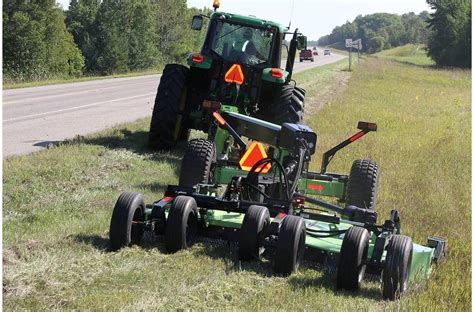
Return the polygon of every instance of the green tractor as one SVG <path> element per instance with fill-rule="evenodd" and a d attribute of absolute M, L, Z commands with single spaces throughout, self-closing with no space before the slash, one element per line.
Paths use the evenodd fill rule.
<path fill-rule="evenodd" d="M 220 109 L 222 103 L 236 107 L 240 113 L 280 125 L 286 122 L 297 123 L 302 122 L 305 91 L 297 86 L 291 78 L 297 49 L 305 49 L 307 39 L 296 30 L 289 33 L 289 28 L 277 23 L 252 17 L 215 11 L 211 16 L 198 15 L 193 17 L 191 28 L 198 31 L 202 29 L 204 18 L 209 18 L 207 33 L 200 53 L 191 53 L 187 60 L 188 67 L 177 64 L 168 64 L 164 69 L 157 92 L 151 121 L 148 146 L 153 149 L 171 149 L 180 141 L 187 141 L 191 129 L 201 130 L 212 135 L 216 128 L 212 121 L 211 112 Z M 285 69 L 280 69 L 282 60 L 281 55 L 283 49 L 289 49 Z M 284 42 L 285 35 L 292 35 L 288 48 Z"/>

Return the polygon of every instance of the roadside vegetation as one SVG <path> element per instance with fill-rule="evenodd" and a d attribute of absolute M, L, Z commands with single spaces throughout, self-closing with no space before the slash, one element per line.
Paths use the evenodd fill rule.
<path fill-rule="evenodd" d="M 403 15 L 384 13 L 376 13 L 363 16 L 359 15 L 351 22 L 348 21 L 340 26 L 336 26 L 329 35 L 319 38 L 318 45 L 329 46 L 343 50 L 345 49 L 345 39 L 361 39 L 363 46 L 362 52 L 367 53 L 373 53 L 410 43 L 415 44 L 421 44 L 426 43 L 431 32 L 427 28 L 430 15 L 426 10 L 417 15 L 412 12 Z"/>
<path fill-rule="evenodd" d="M 72 0 L 66 12 L 52 0 L 31 2 L 23 0 L 5 0 L 3 5 L 3 81 L 7 85 L 44 81 L 66 81 L 74 78 L 99 76 L 156 70 L 171 62 L 184 62 L 186 55 L 191 51 L 197 51 L 203 41 L 204 31 L 194 33 L 190 28 L 191 17 L 196 14 L 207 13 L 207 9 L 188 8 L 185 0 L 162 0 L 158 1 L 138 0 L 115 1 L 111 0 Z"/>
<path fill-rule="evenodd" d="M 407 45 L 380 52 L 375 54 L 375 56 L 382 59 L 393 60 L 401 62 L 406 63 L 423 66 L 434 66 L 435 62 L 427 56 L 426 51 L 426 47 L 422 45 L 417 45 L 409 44 Z"/>
<path fill-rule="evenodd" d="M 41 152 L 5 159 L 3 165 L 3 305 L 6 310 L 96 309 L 153 310 L 173 309 L 320 310 L 435 310 L 446 307 L 457 312 L 471 309 L 471 226 L 470 172 L 471 167 L 471 72 L 467 70 L 441 70 L 375 58 L 368 58 L 351 73 L 345 71 L 347 60 L 295 74 L 294 79 L 307 89 L 306 120 L 318 134 L 318 151 L 311 166 L 315 169 L 319 167 L 322 152 L 354 133 L 358 120 L 377 122 L 379 130 L 338 153 L 330 167 L 330 171 L 347 173 L 354 158 L 370 158 L 378 162 L 382 172 L 378 206 L 381 221 L 394 206 L 401 212 L 403 232 L 422 244 L 428 235 L 439 235 L 447 239 L 448 255 L 428 280 L 413 286 L 403 299 L 394 303 L 381 301 L 379 283 L 365 282 L 360 293 L 339 292 L 334 289 L 334 276 L 317 268 L 308 259 L 298 273 L 288 278 L 274 277 L 269 261 L 240 263 L 236 259 L 236 247 L 219 241 L 201 240 L 192 249 L 168 255 L 160 238 L 146 237 L 141 245 L 108 253 L 108 229 L 113 206 L 121 191 L 134 191 L 143 193 L 148 204 L 160 197 L 168 184 L 176 183 L 184 145 L 171 152 L 153 153 L 145 149 L 150 119 L 122 125 L 85 137 L 79 137 Z"/>
<path fill-rule="evenodd" d="M 334 28 L 331 33 L 318 39 L 319 45 L 344 49 L 345 39 L 362 39 L 364 53 L 375 53 L 396 47 L 412 44 L 416 46 L 423 45 L 427 47 L 428 55 L 438 66 L 452 66 L 466 68 L 471 68 L 471 22 L 472 3 L 468 0 L 441 1 L 435 0 L 425 0 L 434 12 L 424 11 L 417 15 L 412 12 L 402 15 L 383 13 L 376 13 L 363 16 L 359 15 L 353 21 Z"/>

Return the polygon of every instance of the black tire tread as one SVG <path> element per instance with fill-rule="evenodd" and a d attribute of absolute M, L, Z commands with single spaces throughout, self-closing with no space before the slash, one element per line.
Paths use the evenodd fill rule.
<path fill-rule="evenodd" d="M 266 224 L 269 224 L 270 220 L 270 215 L 267 207 L 255 205 L 251 205 L 245 215 L 240 232 L 239 239 L 239 247 L 238 252 L 239 260 L 246 261 L 250 260 L 253 258 L 258 258 L 259 242 L 259 236 L 265 228 Z"/>
<path fill-rule="evenodd" d="M 353 205 L 362 208 L 375 210 L 376 204 L 376 199 L 378 184 L 379 169 L 377 163 L 371 160 L 361 159 L 363 160 L 355 160 L 352 165 L 347 186 L 347 197 L 346 201 L 347 205 Z"/>
<path fill-rule="evenodd" d="M 143 235 L 143 230 L 140 228 L 133 228 L 132 222 L 136 209 L 140 209 L 142 218 L 144 215 L 145 203 L 142 195 L 134 192 L 123 192 L 117 200 L 112 214 L 109 232 L 110 246 L 111 250 L 115 251 L 123 247 L 133 244 L 139 243 Z"/>
<path fill-rule="evenodd" d="M 305 224 L 303 218 L 297 216 L 287 215 L 283 221 L 278 238 L 274 262 L 274 273 L 286 276 L 297 270 L 299 265 L 296 261 L 298 250 L 294 244 L 298 244 L 299 239 L 299 235 L 303 235 L 303 243 L 305 239 Z M 304 253 L 304 243 L 303 244 L 303 255 Z"/>
<path fill-rule="evenodd" d="M 281 125 L 286 122 L 293 123 L 300 123 L 303 121 L 304 107 L 304 94 L 302 94 L 300 88 L 295 90 L 294 86 L 290 84 L 287 84 L 282 86 L 280 91 L 275 101 L 273 109 L 273 114 L 271 122 L 276 124 Z M 303 96 L 303 99 L 300 97 Z"/>
<path fill-rule="evenodd" d="M 179 106 L 186 89 L 187 80 L 189 69 L 183 65 L 177 64 L 167 64 L 164 69 L 158 88 L 152 115 L 148 143 L 149 147 L 153 149 L 168 149 L 173 147 L 180 138 L 186 140 L 189 134 L 189 130 L 182 125 L 177 138 L 175 134 L 176 125 L 179 113 Z"/>
<path fill-rule="evenodd" d="M 406 269 L 407 279 L 407 284 L 409 278 L 411 262 L 411 257 L 413 246 L 412 240 L 410 237 L 402 235 L 394 235 L 390 241 L 387 250 L 386 259 L 382 276 L 382 294 L 384 299 L 393 300 L 398 299 L 401 294 L 406 290 L 401 288 L 401 276 L 404 272 L 402 271 Z M 404 263 L 407 259 L 407 267 L 405 268 L 401 267 Z"/>
<path fill-rule="evenodd" d="M 360 266 L 366 259 L 359 259 L 360 247 L 368 248 L 368 245 L 370 237 L 369 233 L 365 228 L 353 226 L 345 233 L 344 239 L 341 248 L 337 273 L 337 289 L 357 290 L 360 286 L 358 280 Z"/>
<path fill-rule="evenodd" d="M 195 240 L 192 240 L 189 245 L 186 240 L 186 234 L 182 227 L 186 227 L 187 221 L 191 214 L 195 215 L 191 217 L 195 217 L 197 222 L 198 211 L 196 202 L 194 198 L 187 196 L 177 196 L 173 201 L 167 220 L 165 232 L 165 245 L 166 249 L 169 253 L 173 253 L 183 249 L 191 247 Z"/>
<path fill-rule="evenodd" d="M 216 150 L 214 142 L 204 139 L 195 139 L 190 141 L 189 141 L 184 155 L 182 160 L 179 178 L 179 185 L 181 186 L 192 187 L 197 184 L 204 183 L 208 183 L 209 181 L 212 164 L 216 161 Z"/>

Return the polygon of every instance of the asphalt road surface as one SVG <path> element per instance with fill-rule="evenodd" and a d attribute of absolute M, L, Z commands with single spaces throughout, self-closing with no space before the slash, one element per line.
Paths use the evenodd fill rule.
<path fill-rule="evenodd" d="M 149 75 L 137 77 L 108 79 L 29 88 L 3 90 L 3 157 L 25 154 L 43 149 L 49 145 L 79 135 L 84 135 L 113 126 L 120 123 L 129 122 L 151 115 L 157 88 L 159 83 L 160 75 Z M 295 62 L 295 72 L 302 71 L 313 67 L 335 62 L 346 56 L 336 54 L 329 56 L 315 56 L 315 62 Z"/>

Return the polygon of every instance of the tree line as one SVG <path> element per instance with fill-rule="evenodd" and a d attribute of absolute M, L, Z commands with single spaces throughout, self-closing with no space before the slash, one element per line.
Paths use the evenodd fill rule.
<path fill-rule="evenodd" d="M 419 14 L 409 13 L 401 15 L 385 13 L 376 13 L 363 16 L 361 15 L 357 16 L 353 22 L 348 21 L 343 25 L 335 27 L 330 34 L 319 38 L 318 45 L 333 46 L 337 48 L 344 48 L 345 43 L 345 39 L 362 39 L 363 45 L 362 51 L 370 53 L 375 53 L 387 49 L 409 43 L 420 44 L 426 44 L 431 31 L 427 28 L 428 24 L 429 14 L 426 10 Z"/>
<path fill-rule="evenodd" d="M 362 39 L 364 52 L 372 53 L 409 43 L 425 45 L 429 56 L 435 61 L 437 65 L 446 66 L 471 67 L 471 18 L 472 4 L 470 0 L 426 0 L 433 13 L 424 11 L 419 14 L 409 13 L 403 15 L 379 13 L 362 16 L 357 16 L 353 22 L 347 22 L 340 26 L 335 27 L 330 34 L 319 38 L 318 45 L 331 46 L 344 49 L 345 39 Z"/>
<path fill-rule="evenodd" d="M 199 35 L 190 29 L 191 17 L 196 14 L 208 13 L 207 9 L 188 8 L 185 0 L 72 0 L 66 12 L 54 0 L 3 0 L 3 71 L 5 80 L 26 81 L 86 75 L 103 75 L 155 68 L 169 62 L 183 62 L 188 52 L 199 50 L 203 39 L 204 31 Z"/>
<path fill-rule="evenodd" d="M 470 0 L 426 0 L 434 12 L 428 22 L 429 26 L 433 33 L 428 43 L 428 54 L 437 64 L 441 65 L 463 67 L 471 67 L 471 18 L 472 4 Z"/>

